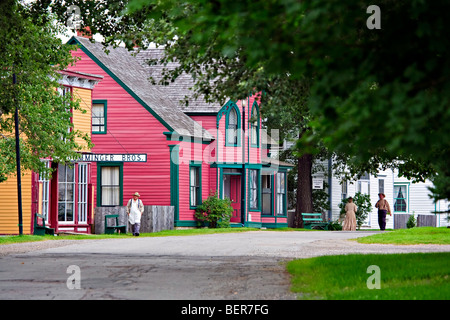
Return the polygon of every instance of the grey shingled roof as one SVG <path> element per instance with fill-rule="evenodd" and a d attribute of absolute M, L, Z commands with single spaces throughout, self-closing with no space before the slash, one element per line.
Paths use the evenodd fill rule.
<path fill-rule="evenodd" d="M 153 85 L 148 79 L 148 72 L 144 67 L 126 48 L 120 47 L 116 48 L 108 47 L 109 53 L 105 53 L 102 43 L 93 43 L 87 39 L 82 37 L 72 37 L 102 64 L 133 93 L 138 97 L 145 106 L 152 110 L 163 123 L 165 122 L 171 129 L 180 134 L 210 140 L 215 138 L 198 123 L 184 113 L 173 99 L 167 99 L 167 93 L 163 92 L 160 87 Z"/>
<path fill-rule="evenodd" d="M 194 86 L 194 81 L 190 75 L 183 73 L 173 82 L 171 82 L 167 85 L 157 85 L 159 89 L 174 101 L 179 103 L 179 107 L 186 113 L 218 113 L 222 107 L 220 104 L 207 103 L 203 98 L 193 99 L 193 91 L 189 89 Z M 148 49 L 137 51 L 136 57 L 146 70 L 148 77 L 152 77 L 157 82 L 162 79 L 162 75 L 163 69 L 173 70 L 178 64 L 174 62 L 169 63 L 165 66 L 158 64 L 149 65 L 146 61 L 151 60 L 160 60 L 164 53 L 164 48 L 150 48 Z M 264 128 L 261 132 L 262 143 L 266 145 L 269 144 L 274 146 L 278 144 L 267 132 Z M 189 102 L 188 107 L 183 103 L 186 96 L 189 98 Z"/>
<path fill-rule="evenodd" d="M 145 50 L 141 50 L 137 52 L 136 57 L 141 64 L 143 65 L 147 72 L 148 77 L 152 77 L 157 83 L 158 88 L 179 105 L 180 109 L 187 113 L 216 113 L 223 107 L 218 103 L 207 103 L 204 98 L 201 97 L 194 99 L 192 90 L 190 90 L 194 84 L 194 80 L 190 75 L 183 73 L 173 82 L 171 82 L 167 85 L 159 85 L 158 83 L 162 78 L 162 74 L 164 67 L 172 71 L 178 64 L 175 62 L 171 62 L 164 66 L 160 64 L 152 65 L 151 66 L 145 62 L 150 59 L 157 60 L 161 59 L 164 53 L 164 48 L 150 48 Z M 189 104 L 186 106 L 184 102 L 186 95 L 188 98 Z"/>

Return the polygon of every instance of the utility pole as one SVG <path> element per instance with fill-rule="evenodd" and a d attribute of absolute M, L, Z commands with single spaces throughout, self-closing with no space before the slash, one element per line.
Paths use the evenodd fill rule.
<path fill-rule="evenodd" d="M 19 128 L 19 123 L 18 110 L 19 108 L 15 97 L 14 95 L 15 111 L 15 136 L 16 150 L 17 184 L 18 207 L 18 217 L 19 235 L 23 234 L 22 208 L 22 204 L 21 183 L 21 176 L 20 155 L 20 151 Z M 13 83 L 15 86 L 17 82 L 16 79 L 16 75 L 14 72 L 13 77 Z"/>

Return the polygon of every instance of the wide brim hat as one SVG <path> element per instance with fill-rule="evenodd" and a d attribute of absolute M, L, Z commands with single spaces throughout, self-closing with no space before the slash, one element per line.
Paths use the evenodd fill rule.
<path fill-rule="evenodd" d="M 136 191 L 133 195 L 133 196 L 137 196 L 140 197 L 140 194 L 137 192 Z"/>

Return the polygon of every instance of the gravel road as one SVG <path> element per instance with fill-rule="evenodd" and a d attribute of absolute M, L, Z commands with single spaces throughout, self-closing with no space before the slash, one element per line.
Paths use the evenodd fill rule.
<path fill-rule="evenodd" d="M 197 236 L 86 240 L 62 240 L 0 245 L 0 299 L 127 299 L 176 300 L 180 299 L 197 300 L 252 300 L 279 299 L 288 300 L 297 298 L 289 290 L 289 276 L 285 269 L 285 262 L 294 259 L 325 255 L 360 253 L 397 253 L 450 251 L 450 245 L 417 245 L 407 246 L 368 244 L 360 244 L 349 239 L 369 235 L 375 232 L 292 232 L 257 231 L 242 233 L 202 235 Z M 71 274 L 67 268 L 74 265 L 79 267 L 81 288 L 72 290 L 68 289 L 67 280 Z"/>

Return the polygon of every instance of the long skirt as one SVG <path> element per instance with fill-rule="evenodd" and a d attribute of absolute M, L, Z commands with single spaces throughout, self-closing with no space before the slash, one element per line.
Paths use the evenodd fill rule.
<path fill-rule="evenodd" d="M 344 219 L 343 227 L 343 231 L 356 231 L 356 217 L 354 212 L 352 211 L 348 212 L 346 212 L 345 221 Z"/>

